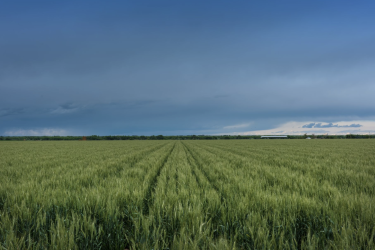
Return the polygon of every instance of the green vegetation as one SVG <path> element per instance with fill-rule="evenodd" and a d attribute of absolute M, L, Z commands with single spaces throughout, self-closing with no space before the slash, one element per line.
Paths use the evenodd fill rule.
<path fill-rule="evenodd" d="M 200 140 L 192 141 L 152 140 L 138 141 L 52 141 L 0 142 L 0 245 L 5 249 L 263 249 L 375 249 L 375 140 Z"/>
<path fill-rule="evenodd" d="M 143 136 L 131 135 L 133 136 L 120 135 L 112 136 L 114 135 L 102 136 L 92 135 L 90 136 L 86 136 L 86 140 L 212 140 L 245 139 L 261 139 L 261 135 L 177 135 L 165 136 L 161 135 Z M 0 136 L 0 141 L 26 141 L 30 140 L 34 141 L 38 140 L 47 141 L 59 141 L 64 140 L 68 141 L 77 140 L 82 140 L 83 136 Z M 362 135 L 358 134 L 336 135 L 306 135 L 288 135 L 287 139 L 305 139 L 308 137 L 315 139 L 375 139 L 375 134 L 368 134 Z"/>

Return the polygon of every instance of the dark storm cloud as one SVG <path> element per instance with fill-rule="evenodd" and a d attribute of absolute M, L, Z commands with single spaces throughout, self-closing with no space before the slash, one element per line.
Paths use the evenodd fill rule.
<path fill-rule="evenodd" d="M 251 129 L 268 129 L 289 121 L 325 121 L 333 126 L 339 121 L 348 121 L 373 118 L 375 104 L 374 97 L 375 36 L 372 31 L 375 20 L 372 10 L 373 4 L 351 4 L 341 1 L 305 3 L 294 1 L 279 2 L 273 1 L 262 3 L 214 1 L 200 2 L 148 1 L 105 3 L 83 1 L 45 2 L 33 3 L 22 1 L 5 3 L 0 10 L 0 28 L 3 34 L 0 41 L 0 134 L 11 129 L 60 128 L 68 130 L 99 134 L 168 134 L 219 133 L 229 131 L 223 127 L 245 131 L 250 128 L 240 125 L 251 124 Z M 313 126 L 327 126 L 315 122 Z"/>

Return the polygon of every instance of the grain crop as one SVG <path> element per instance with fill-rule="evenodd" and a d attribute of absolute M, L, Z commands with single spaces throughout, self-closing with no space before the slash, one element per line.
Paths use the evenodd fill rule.
<path fill-rule="evenodd" d="M 375 249 L 375 140 L 338 140 L 223 140 L 87 141 L 38 141 L 0 142 L 0 246 L 5 249 L 330 249 Z"/>

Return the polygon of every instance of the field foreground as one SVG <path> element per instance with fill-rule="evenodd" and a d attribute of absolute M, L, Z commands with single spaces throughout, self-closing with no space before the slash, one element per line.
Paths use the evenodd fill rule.
<path fill-rule="evenodd" d="M 375 249 L 375 140 L 217 140 L 213 141 L 152 141 L 0 142 L 0 245 L 6 249 L 331 249 Z"/>

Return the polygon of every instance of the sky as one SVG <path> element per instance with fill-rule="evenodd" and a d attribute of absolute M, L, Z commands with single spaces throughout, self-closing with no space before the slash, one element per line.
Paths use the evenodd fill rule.
<path fill-rule="evenodd" d="M 37 1 L 13 1 L 0 2 L 0 135 L 10 136 L 33 135 L 152 135 L 281 134 L 375 134 L 375 1 L 288 1 L 220 1 L 162 1 Z"/>

